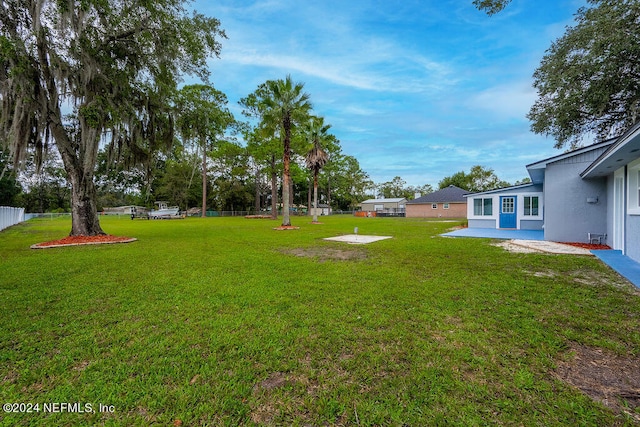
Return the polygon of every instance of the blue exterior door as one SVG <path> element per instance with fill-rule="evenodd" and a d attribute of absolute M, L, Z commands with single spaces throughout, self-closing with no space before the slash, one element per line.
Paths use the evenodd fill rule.
<path fill-rule="evenodd" d="M 500 228 L 516 228 L 516 196 L 500 196 L 500 212 L 499 216 Z"/>

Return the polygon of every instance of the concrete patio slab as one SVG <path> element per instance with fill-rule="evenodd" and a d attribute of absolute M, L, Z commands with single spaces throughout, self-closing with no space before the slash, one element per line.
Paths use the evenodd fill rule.
<path fill-rule="evenodd" d="M 349 235 L 336 236 L 338 237 L 324 238 L 323 240 L 342 242 L 350 244 L 366 244 L 381 240 L 388 239 L 392 238 L 392 236 L 379 236 L 365 235 L 347 234 Z"/>
<path fill-rule="evenodd" d="M 505 239 L 509 240 L 513 239 L 524 240 L 544 240 L 544 232 L 541 230 L 527 230 L 503 229 L 481 228 L 463 228 L 446 233 L 441 235 L 447 237 L 467 237 L 486 238 Z"/>

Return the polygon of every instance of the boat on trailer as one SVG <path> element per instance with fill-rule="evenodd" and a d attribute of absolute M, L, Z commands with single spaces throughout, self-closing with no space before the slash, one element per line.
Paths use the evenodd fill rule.
<path fill-rule="evenodd" d="M 149 217 L 155 219 L 159 219 L 180 218 L 180 207 L 176 206 L 169 207 L 167 202 L 159 201 L 161 202 L 155 202 L 157 208 L 150 211 L 149 213 Z"/>

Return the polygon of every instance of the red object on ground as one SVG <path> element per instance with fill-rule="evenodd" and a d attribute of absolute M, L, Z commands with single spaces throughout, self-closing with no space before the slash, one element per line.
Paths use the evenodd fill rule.
<path fill-rule="evenodd" d="M 85 236 L 82 235 L 78 236 L 68 236 L 62 239 L 40 243 L 32 246 L 35 247 L 40 248 L 47 247 L 64 246 L 75 245 L 91 244 L 114 243 L 121 243 L 130 242 L 136 240 L 129 237 L 107 235 Z"/>
<path fill-rule="evenodd" d="M 607 245 L 601 244 L 594 244 L 575 242 L 560 242 L 567 245 L 568 245 L 582 248 L 592 250 L 609 250 L 612 248 Z"/>

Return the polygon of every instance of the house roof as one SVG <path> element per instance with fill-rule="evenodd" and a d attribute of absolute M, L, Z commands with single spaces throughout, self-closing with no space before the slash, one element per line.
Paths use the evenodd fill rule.
<path fill-rule="evenodd" d="M 418 198 L 407 202 L 407 204 L 419 204 L 442 203 L 466 203 L 465 195 L 470 194 L 468 190 L 463 189 L 453 185 L 450 185 L 449 187 L 430 193 Z"/>
<path fill-rule="evenodd" d="M 407 200 L 404 198 L 383 198 L 381 199 L 369 199 L 362 202 L 361 203 L 361 204 L 378 203 L 378 204 L 385 203 L 399 203 Z"/>
<path fill-rule="evenodd" d="M 588 167 L 581 173 L 581 178 L 591 178 L 609 175 L 617 169 L 634 160 L 640 157 L 640 122 L 638 122 L 620 137 Z"/>
<path fill-rule="evenodd" d="M 511 193 L 515 191 L 532 193 L 530 192 L 542 192 L 542 185 L 534 183 L 527 183 L 506 187 L 500 188 L 483 192 L 476 193 L 472 193 L 465 195 L 465 199 L 467 197 L 481 195 L 503 193 Z"/>
<path fill-rule="evenodd" d="M 559 161 L 595 150 L 603 148 L 614 143 L 615 139 L 610 139 L 571 151 L 567 152 L 527 165 L 526 167 L 533 183 L 538 184 L 544 182 L 544 172 L 548 164 Z"/>

